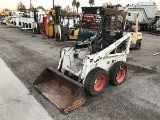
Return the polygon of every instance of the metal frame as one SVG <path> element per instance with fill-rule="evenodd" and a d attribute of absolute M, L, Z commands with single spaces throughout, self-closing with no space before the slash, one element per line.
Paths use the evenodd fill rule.
<path fill-rule="evenodd" d="M 105 48 L 93 54 L 89 48 L 93 48 L 93 45 L 91 45 L 91 41 L 88 42 L 88 47 L 83 47 L 79 48 L 75 47 L 76 46 L 70 48 L 70 47 L 63 48 L 61 51 L 61 57 L 59 62 L 58 69 L 63 73 L 66 71 L 68 71 L 70 75 L 74 75 L 78 77 L 78 81 L 83 83 L 84 84 L 87 74 L 94 68 L 99 67 L 104 69 L 107 71 L 109 71 L 110 67 L 115 63 L 118 61 L 122 61 L 126 62 L 127 55 L 129 54 L 129 51 L 131 39 L 131 34 L 130 32 L 128 33 L 123 32 L 123 37 L 115 41 L 111 44 Z M 101 31 L 103 28 L 102 29 L 102 24 L 108 21 L 104 21 L 106 16 L 111 15 L 121 15 L 123 18 L 123 26 L 122 31 L 124 30 L 125 22 L 126 17 L 127 13 L 109 9 L 102 9 L 100 15 L 101 13 L 102 18 L 101 22 L 101 26 L 99 27 L 97 35 L 92 39 L 95 39 L 94 46 L 94 48 L 99 40 L 100 42 L 100 38 L 99 38 L 102 33 Z M 119 53 L 116 51 L 117 47 L 124 43 L 125 41 L 125 49 L 124 49 Z M 112 32 L 118 32 L 116 27 L 114 27 L 114 31 Z M 85 40 L 84 43 L 85 45 Z M 76 45 L 78 44 L 77 42 Z"/>

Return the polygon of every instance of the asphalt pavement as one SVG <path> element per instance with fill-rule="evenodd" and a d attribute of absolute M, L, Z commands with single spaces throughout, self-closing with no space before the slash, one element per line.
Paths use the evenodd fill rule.
<path fill-rule="evenodd" d="M 18 101 L 10 102 L 6 102 L 5 106 L 3 106 L 6 111 L 12 111 L 17 108 L 19 100 L 24 102 L 26 106 L 25 106 L 20 109 L 27 110 L 32 110 L 31 113 L 42 114 L 35 107 L 34 109 L 34 104 L 28 105 L 27 103 L 29 97 L 33 98 L 36 104 L 40 105 L 40 107 L 46 117 L 49 115 L 55 120 L 93 120 L 131 120 L 160 120 L 160 99 L 159 95 L 160 91 L 160 62 L 160 55 L 153 56 L 153 54 L 160 51 L 159 36 L 143 33 L 143 37 L 142 46 L 141 50 L 130 51 L 127 61 L 128 65 L 128 72 L 126 81 L 122 84 L 118 86 L 113 86 L 109 85 L 107 91 L 103 94 L 97 97 L 93 97 L 87 96 L 86 104 L 68 114 L 62 114 L 57 107 L 50 102 L 41 94 L 34 88 L 33 83 L 38 76 L 42 71 L 44 69 L 50 66 L 56 69 L 58 64 L 59 58 L 59 52 L 62 47 L 67 46 L 72 46 L 75 42 L 57 42 L 53 39 L 48 39 L 40 35 L 36 36 L 32 36 L 32 33 L 27 31 L 22 31 L 17 28 L 8 28 L 4 25 L 0 25 L 0 56 L 11 70 L 17 77 L 23 86 L 23 88 L 17 89 L 17 96 L 21 93 L 22 89 L 28 90 L 22 100 L 22 96 Z M 16 120 L 23 120 L 21 119 L 16 119 L 16 115 L 7 119 L 10 120 L 14 119 Z M 0 114 L 1 118 L 5 119 L 4 117 L 9 115 L 5 115 Z M 6 91 L 7 94 L 12 93 Z M 43 120 L 42 116 L 39 120 Z M 1 73 L 3 76 L 3 69 Z M 1 90 L 4 87 L 0 87 Z M 8 103 L 13 103 L 12 105 Z"/>

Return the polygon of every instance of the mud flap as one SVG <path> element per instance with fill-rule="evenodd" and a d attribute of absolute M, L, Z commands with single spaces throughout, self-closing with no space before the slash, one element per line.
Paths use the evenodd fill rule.
<path fill-rule="evenodd" d="M 60 109 L 64 112 L 66 113 L 80 106 L 85 103 L 85 98 L 84 89 L 83 85 L 76 81 L 70 78 L 58 71 L 50 67 L 50 68 L 45 69 L 38 77 L 34 82 L 33 85 L 47 98 Z"/>

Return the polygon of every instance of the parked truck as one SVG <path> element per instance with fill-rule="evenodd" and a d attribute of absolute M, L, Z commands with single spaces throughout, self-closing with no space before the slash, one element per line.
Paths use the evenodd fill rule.
<path fill-rule="evenodd" d="M 152 21 L 157 14 L 159 10 L 158 7 L 158 5 L 153 1 L 147 2 L 143 2 L 141 1 L 134 5 L 132 4 L 133 5 L 129 5 L 129 4 L 123 7 L 118 8 L 122 11 L 126 11 L 139 12 L 139 14 L 138 18 L 139 22 L 140 30 L 147 31 L 149 27 L 148 27 L 150 22 Z M 134 16 L 135 15 L 132 15 L 127 17 L 128 21 L 133 21 L 135 19 Z"/>

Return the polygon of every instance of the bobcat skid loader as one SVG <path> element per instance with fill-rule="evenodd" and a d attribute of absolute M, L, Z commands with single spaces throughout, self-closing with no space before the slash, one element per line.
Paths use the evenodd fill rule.
<path fill-rule="evenodd" d="M 109 81 L 113 85 L 117 85 L 121 84 L 124 80 L 126 76 L 127 72 L 126 59 L 129 52 L 131 38 L 131 34 L 124 31 L 125 21 L 127 13 L 111 9 L 95 7 L 83 7 L 82 10 L 84 15 L 88 15 L 92 14 L 95 18 L 94 22 L 90 22 L 88 26 L 82 17 L 81 25 L 82 27 L 79 32 L 77 40 L 75 45 L 71 47 L 67 47 L 63 48 L 60 52 L 60 59 L 58 69 L 48 68 L 43 71 L 34 83 L 34 86 L 47 98 L 54 104 L 64 112 L 66 113 L 84 104 L 86 100 L 85 96 L 85 92 L 88 92 L 91 96 L 96 96 L 104 92 L 107 88 Z M 83 34 L 82 29 L 87 29 L 95 34 L 89 39 L 82 41 Z M 94 25 L 96 20 L 96 26 Z"/>

